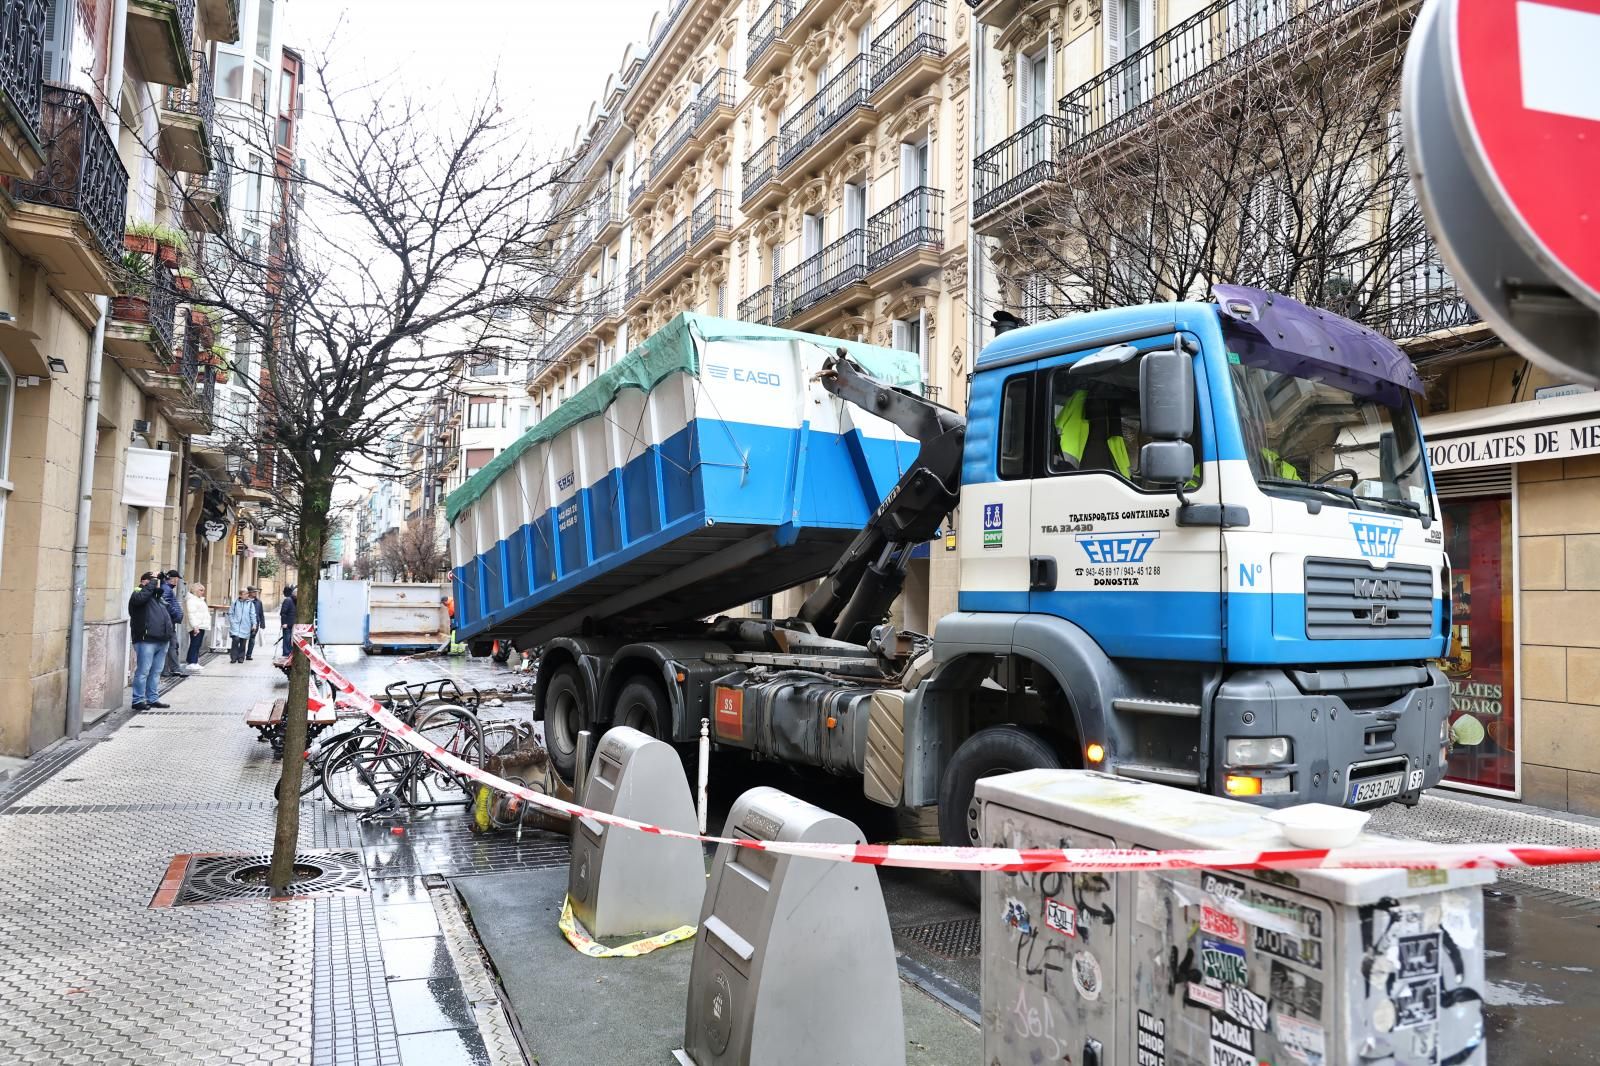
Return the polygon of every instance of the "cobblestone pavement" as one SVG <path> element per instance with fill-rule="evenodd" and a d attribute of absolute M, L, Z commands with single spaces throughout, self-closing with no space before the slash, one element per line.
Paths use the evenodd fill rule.
<path fill-rule="evenodd" d="M 270 850 L 278 764 L 240 719 L 252 703 L 284 693 L 284 677 L 260 656 L 236 667 L 221 659 L 166 693 L 169 711 L 112 714 L 77 741 L 61 743 L 0 784 L 0 1066 L 16 1063 L 182 1064 L 370 1064 L 403 1066 L 520 1063 L 489 975 L 445 892 L 440 875 L 560 864 L 566 861 L 566 841 L 550 834 L 525 833 L 522 840 L 476 837 L 454 808 L 393 823 L 364 825 L 315 796 L 302 803 L 301 849 L 360 849 L 370 885 L 366 892 L 284 903 L 240 902 L 158 908 L 149 906 L 174 855 L 194 853 L 264 853 Z M 363 666 L 368 679 L 386 675 L 382 659 Z"/>

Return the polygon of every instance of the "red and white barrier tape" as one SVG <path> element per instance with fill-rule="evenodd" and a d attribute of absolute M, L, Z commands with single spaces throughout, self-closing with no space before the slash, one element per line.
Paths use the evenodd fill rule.
<path fill-rule="evenodd" d="M 1239 850 L 1023 849 L 943 846 L 804 843 L 709 836 L 676 831 L 598 811 L 534 791 L 475 767 L 426 739 L 337 672 L 310 642 L 311 626 L 295 626 L 294 640 L 313 670 L 403 742 L 450 769 L 537 806 L 636 831 L 717 844 L 727 844 L 788 855 L 876 865 L 947 870 L 1024 872 L 1119 872 L 1203 868 L 1237 870 L 1330 868 L 1337 869 L 1444 869 L 1525 867 L 1600 862 L 1600 849 L 1533 845 L 1464 844 L 1449 845 L 1403 842 L 1392 845 L 1326 849 Z"/>

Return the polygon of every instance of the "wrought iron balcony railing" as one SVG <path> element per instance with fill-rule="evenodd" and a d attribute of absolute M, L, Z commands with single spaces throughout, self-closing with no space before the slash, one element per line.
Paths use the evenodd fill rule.
<path fill-rule="evenodd" d="M 649 159 L 649 174 L 652 181 L 664 171 L 677 154 L 688 142 L 696 125 L 696 111 L 693 101 L 685 106 L 675 119 L 657 139 L 656 148 Z"/>
<path fill-rule="evenodd" d="M 697 245 L 719 229 L 727 229 L 731 227 L 731 195 L 727 190 L 711 190 L 694 206 L 691 217 L 691 243 Z"/>
<path fill-rule="evenodd" d="M 195 53 L 193 38 L 196 19 L 196 8 L 197 0 L 174 0 L 179 31 L 179 45 L 184 54 L 191 55 Z"/>
<path fill-rule="evenodd" d="M 732 70 L 723 67 L 715 72 L 657 141 L 657 148 L 650 158 L 650 175 L 651 181 L 669 168 L 679 153 L 712 116 L 718 107 L 733 107 L 735 100 L 736 76 Z"/>
<path fill-rule="evenodd" d="M 982 217 L 1036 184 L 1059 175 L 1060 155 L 1067 138 L 1067 121 L 1058 115 L 1046 114 L 1037 117 L 1013 134 L 977 157 L 974 164 L 974 217 Z"/>
<path fill-rule="evenodd" d="M 868 223 L 870 242 L 867 269 L 875 271 L 910 251 L 922 247 L 938 249 L 943 247 L 944 233 L 943 191 L 926 186 L 915 189 L 873 216 Z"/>
<path fill-rule="evenodd" d="M 647 258 L 645 278 L 646 284 L 654 283 L 684 257 L 688 245 L 690 224 L 687 219 L 675 225 L 658 241 L 652 247 Z"/>
<path fill-rule="evenodd" d="M 742 166 L 742 202 L 747 203 L 777 174 L 779 154 L 779 136 L 770 137 L 745 159 Z"/>
<path fill-rule="evenodd" d="M 688 5 L 689 0 L 675 0 L 666 13 L 651 39 L 646 60 L 647 65 L 666 38 L 672 31 L 679 17 Z"/>
<path fill-rule="evenodd" d="M 169 111 L 199 118 L 208 131 L 213 128 L 215 108 L 213 80 L 204 53 L 196 52 L 192 57 L 194 76 L 191 85 L 184 87 L 166 86 L 164 106 Z"/>
<path fill-rule="evenodd" d="M 773 322 L 785 321 L 864 279 L 867 273 L 867 230 L 856 228 L 785 274 L 774 286 L 773 309 Z"/>
<path fill-rule="evenodd" d="M 626 276 L 626 301 L 631 302 L 637 298 L 642 290 L 644 283 L 644 277 L 643 264 L 636 262 L 628 270 Z"/>
<path fill-rule="evenodd" d="M 591 170 L 610 144 L 620 126 L 622 117 L 620 110 L 607 119 L 597 131 L 590 137 L 584 150 L 563 172 L 560 179 L 563 183 L 554 200 L 556 211 L 560 211 L 583 186 Z"/>
<path fill-rule="evenodd" d="M 779 166 L 787 166 L 817 142 L 855 108 L 870 106 L 867 101 L 871 83 L 872 57 L 870 53 L 862 53 L 852 60 L 782 125 Z"/>
<path fill-rule="evenodd" d="M 1064 149 L 1082 152 L 1113 137 L 1140 120 L 1149 107 L 1163 98 L 1180 99 L 1215 83 L 1217 76 L 1229 74 L 1290 46 L 1315 27 L 1349 12 L 1360 0 L 1217 0 L 1062 97 L 1058 106 L 1070 125 Z"/>
<path fill-rule="evenodd" d="M 649 183 L 651 171 L 650 159 L 646 159 L 636 165 L 629 178 L 629 197 L 628 201 L 630 207 L 639 200 Z"/>
<path fill-rule="evenodd" d="M 90 96 L 77 90 L 48 84 L 42 89 L 41 136 L 46 163 L 35 179 L 14 183 L 14 196 L 19 200 L 79 212 L 108 264 L 120 262 L 129 177 Z"/>
<path fill-rule="evenodd" d="M 747 34 L 747 55 L 745 73 L 748 77 L 763 55 L 779 37 L 795 14 L 795 0 L 772 0 L 761 12 L 752 24 Z"/>
<path fill-rule="evenodd" d="M 872 86 L 874 91 L 889 82 L 919 55 L 942 56 L 947 52 L 944 33 L 945 5 L 943 0 L 917 0 L 873 40 L 871 50 L 874 63 Z"/>
<path fill-rule="evenodd" d="M 761 325 L 772 325 L 772 319 L 774 286 L 765 286 L 740 302 L 738 309 L 740 320 Z"/>
<path fill-rule="evenodd" d="M 0 7 L 0 88 L 33 138 L 38 139 L 41 119 L 43 60 L 47 7 L 47 0 L 5 0 Z"/>

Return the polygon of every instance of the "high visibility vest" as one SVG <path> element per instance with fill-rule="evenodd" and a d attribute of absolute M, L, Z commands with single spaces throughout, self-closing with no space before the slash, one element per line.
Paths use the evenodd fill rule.
<path fill-rule="evenodd" d="M 1284 459 L 1272 449 L 1263 447 L 1260 453 L 1270 475 L 1295 480 L 1301 480 L 1297 468 Z"/>
<path fill-rule="evenodd" d="M 1058 442 L 1062 454 L 1080 464 L 1088 441 L 1090 426 L 1086 413 L 1087 391 L 1079 390 L 1072 394 L 1055 416 L 1054 423 L 1058 433 Z M 1125 478 L 1131 476 L 1131 467 L 1126 440 L 1119 434 L 1108 435 L 1107 448 L 1118 471 Z"/>

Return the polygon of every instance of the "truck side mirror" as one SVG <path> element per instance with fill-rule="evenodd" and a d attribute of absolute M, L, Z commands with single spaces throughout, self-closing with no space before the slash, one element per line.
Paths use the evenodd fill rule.
<path fill-rule="evenodd" d="M 1141 427 L 1144 434 L 1156 442 L 1186 441 L 1194 432 L 1195 393 L 1190 357 L 1179 349 L 1151 351 L 1143 356 L 1139 365 Z M 1186 469 L 1182 477 L 1190 476 Z"/>
<path fill-rule="evenodd" d="M 1151 485 L 1168 486 L 1178 486 L 1194 476 L 1194 458 L 1193 447 L 1188 441 L 1158 440 L 1146 443 L 1140 450 L 1140 471 L 1142 479 Z"/>

